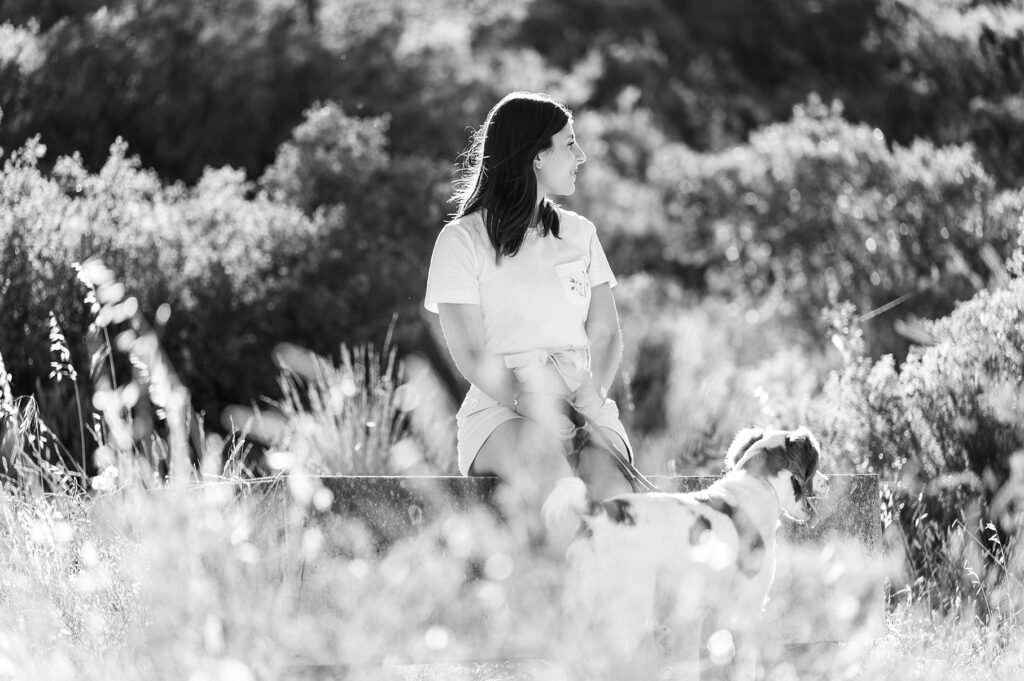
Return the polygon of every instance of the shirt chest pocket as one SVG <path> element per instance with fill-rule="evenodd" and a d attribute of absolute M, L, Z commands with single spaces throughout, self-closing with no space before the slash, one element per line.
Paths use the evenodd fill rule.
<path fill-rule="evenodd" d="M 589 306 L 591 297 L 590 282 L 585 263 L 582 259 L 555 266 L 555 270 L 566 298 L 571 304 L 581 306 Z"/>

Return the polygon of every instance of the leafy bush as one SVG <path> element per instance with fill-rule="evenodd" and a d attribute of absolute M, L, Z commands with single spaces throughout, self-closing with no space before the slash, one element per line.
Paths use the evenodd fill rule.
<path fill-rule="evenodd" d="M 36 139 L 6 158 L 0 183 L 0 274 L 0 311 L 6 320 L 0 333 L 0 348 L 6 356 L 16 394 L 51 393 L 49 419 L 71 409 L 71 395 L 63 386 L 37 387 L 41 367 L 49 367 L 47 315 L 52 311 L 69 340 L 72 359 L 81 374 L 87 377 L 89 359 L 82 342 L 90 322 L 71 264 L 99 255 L 138 299 L 141 311 L 149 318 L 163 320 L 159 333 L 197 403 L 218 427 L 222 407 L 278 395 L 274 371 L 267 371 L 274 346 L 292 341 L 325 355 L 336 352 L 340 337 L 358 344 L 379 341 L 393 324 L 396 343 L 406 352 L 421 349 L 443 366 L 419 310 L 429 251 L 442 220 L 446 172 L 441 164 L 417 157 L 390 157 L 383 120 L 349 118 L 334 104 L 313 110 L 262 180 L 264 191 L 246 181 L 240 170 L 208 169 L 195 187 L 163 183 L 118 141 L 101 171 L 91 174 L 78 156 L 57 158 L 50 173 L 40 167 L 48 150 Z M 66 418 L 61 439 L 80 431 L 74 418 Z M 403 194 L 402 202 L 392 201 L 395 190 Z"/>
<path fill-rule="evenodd" d="M 603 109 L 613 108 L 624 91 L 636 89 L 638 105 L 652 112 L 655 123 L 673 138 L 703 152 L 718 152 L 747 141 L 754 130 L 788 118 L 792 106 L 815 94 L 845 102 L 850 118 L 880 129 L 887 138 L 905 146 L 921 138 L 939 145 L 973 144 L 988 173 L 1004 187 L 1018 186 L 1023 176 L 1019 141 L 1024 121 L 1021 105 L 1021 8 L 1011 3 L 932 0 L 813 0 L 723 0 L 711 8 L 695 3 L 624 3 L 604 1 L 552 0 L 533 4 L 517 31 L 517 40 L 540 51 L 552 63 L 567 70 L 583 62 L 598 61 L 602 66 L 586 105 Z"/>
<path fill-rule="evenodd" d="M 165 344 L 200 406 L 216 417 L 224 403 L 267 394 L 276 386 L 273 374 L 264 370 L 275 343 L 293 339 L 288 317 L 302 290 L 291 275 L 318 249 L 319 229 L 298 210 L 254 193 L 238 172 L 227 169 L 207 172 L 195 188 L 162 184 L 154 172 L 141 169 L 137 158 L 128 157 L 125 144 L 118 142 L 101 171 L 89 174 L 78 157 L 61 157 L 48 175 L 38 167 L 46 148 L 35 140 L 6 159 L 0 177 L 0 311 L 5 322 L 0 329 L 0 350 L 4 351 L 16 395 L 49 391 L 36 383 L 50 364 L 48 314 L 52 310 L 67 337 L 72 359 L 80 375 L 89 376 L 89 358 L 83 341 L 91 321 L 72 264 L 99 255 L 114 269 L 148 318 L 167 321 L 159 328 Z M 59 433 L 68 446 L 79 438 Z M 171 312 L 156 314 L 165 303 Z M 69 403 L 70 396 L 54 401 Z"/>
<path fill-rule="evenodd" d="M 458 0 L 435 0 L 427 7 L 419 0 L 328 0 L 308 3 L 291 0 L 231 0 L 214 7 L 200 0 L 161 3 L 153 0 L 90 2 L 70 7 L 18 2 L 0 9 L 5 40 L 0 52 L 0 106 L 12 116 L 0 133 L 0 144 L 12 149 L 39 134 L 58 156 L 79 152 L 86 167 L 95 172 L 104 162 L 108 146 L 117 138 L 127 139 L 144 163 L 168 180 L 198 181 L 207 166 L 243 168 L 250 179 L 261 175 L 306 108 L 321 100 L 334 100 L 365 117 L 388 115 L 395 121 L 394 148 L 400 154 L 447 159 L 467 142 L 462 120 L 480 120 L 514 72 L 517 53 L 501 48 L 500 27 L 520 10 L 513 4 Z M 475 59 L 474 37 L 491 31 L 486 57 Z"/>
<path fill-rule="evenodd" d="M 260 180 L 261 187 L 276 201 L 300 207 L 312 218 L 323 238 L 320 249 L 307 254 L 304 265 L 290 274 L 297 280 L 295 309 L 304 311 L 289 318 L 295 335 L 294 340 L 321 354 L 333 353 L 341 337 L 354 345 L 380 341 L 394 324 L 395 343 L 405 352 L 416 350 L 427 352 L 440 361 L 423 321 L 422 298 L 430 252 L 443 220 L 449 175 L 448 165 L 419 156 L 395 156 L 388 152 L 388 118 L 351 118 L 337 103 L 329 102 L 311 108 L 288 141 L 281 145 L 275 160 Z"/>
<path fill-rule="evenodd" d="M 0 22 L 9 22 L 15 25 L 26 25 L 34 22 L 44 29 L 49 27 L 61 20 L 71 17 L 81 17 L 96 11 L 104 5 L 104 0 L 8 0 L 0 10 Z"/>
<path fill-rule="evenodd" d="M 810 333 L 822 336 L 821 311 L 837 300 L 848 300 L 874 319 L 865 327 L 869 353 L 875 357 L 887 352 L 903 355 L 907 345 L 892 330 L 892 321 L 874 311 L 896 300 L 901 314 L 933 318 L 949 313 L 956 301 L 967 299 L 999 274 L 982 255 L 994 249 L 994 262 L 1006 258 L 1020 231 L 1019 221 L 1024 205 L 1017 193 L 1000 194 L 968 148 L 939 148 L 921 141 L 908 148 L 888 146 L 880 130 L 846 122 L 838 105 L 827 106 L 815 99 L 795 109 L 792 121 L 767 127 L 752 136 L 749 144 L 719 154 L 699 155 L 679 145 L 670 145 L 657 157 L 648 173 L 662 190 L 666 210 L 678 226 L 661 235 L 666 249 L 683 257 L 705 261 L 709 290 L 754 303 L 778 292 L 779 312 Z"/>
<path fill-rule="evenodd" d="M 1024 445 L 1024 436 L 1013 417 L 1018 408 L 1024 373 L 1024 280 L 1016 278 L 1004 289 L 980 292 L 974 299 L 959 306 L 948 318 L 921 324 L 933 341 L 931 345 L 913 349 L 898 372 L 891 358 L 856 360 L 831 380 L 825 392 L 830 450 L 854 470 L 878 473 L 887 479 L 907 478 L 928 481 L 949 473 L 971 473 L 991 497 L 1009 477 L 1011 456 Z"/>
<path fill-rule="evenodd" d="M 217 9 L 200 2 L 163 3 L 144 0 L 137 2 L 111 2 L 91 12 L 74 12 L 49 26 L 45 19 L 34 35 L 34 44 L 44 58 L 14 74 L 0 88 L 0 107 L 17 110 L 15 102 L 33 102 L 0 132 L 0 140 L 11 148 L 38 134 L 60 155 L 80 153 L 87 168 L 97 170 L 104 162 L 107 148 L 117 137 L 127 139 L 148 165 L 167 178 L 197 181 L 207 166 L 230 165 L 246 169 L 253 177 L 266 165 L 307 102 L 327 94 L 329 59 L 298 4 L 255 0 L 235 0 Z"/>
<path fill-rule="evenodd" d="M 938 144 L 971 144 L 989 173 L 1001 187 L 1018 187 L 1024 178 L 1019 138 L 1024 126 L 1024 111 L 1021 106 L 1022 35 L 1020 26 L 1024 17 L 1019 6 L 1000 2 L 969 2 L 947 3 L 940 0 L 903 0 L 892 3 L 878 3 L 877 12 L 881 29 L 874 36 L 875 55 L 881 63 L 895 63 L 892 58 L 899 54 L 899 71 L 886 73 L 884 97 L 851 97 L 846 100 L 857 119 L 881 126 L 889 137 L 904 144 L 923 136 Z M 865 81 L 870 88 L 883 79 L 877 77 Z"/>
<path fill-rule="evenodd" d="M 687 471 L 718 450 L 733 425 L 777 418 L 760 407 L 809 400 L 839 358 L 825 344 L 831 329 L 852 323 L 861 329 L 869 357 L 893 353 L 892 371 L 909 348 L 917 317 L 939 317 L 987 285 L 999 286 L 1008 277 L 1004 260 L 1021 233 L 1022 198 L 1018 192 L 999 192 L 967 148 L 889 147 L 878 130 L 844 121 L 841 108 L 813 101 L 796 109 L 792 121 L 756 132 L 750 143 L 720 154 L 699 154 L 668 141 L 644 123 L 650 114 L 629 108 L 615 115 L 581 115 L 580 130 L 589 132 L 590 159 L 583 169 L 587 178 L 574 202 L 600 222 L 610 259 L 626 284 L 615 293 L 622 312 L 628 356 L 624 368 L 636 411 L 630 424 L 639 437 L 663 435 L 666 421 L 692 419 L 690 430 L 665 437 L 686 453 L 679 461 Z M 765 376 L 747 375 L 761 361 L 767 373 L 806 377 L 806 385 L 764 384 Z M 821 313 L 843 299 L 861 311 L 842 322 Z M 782 408 L 782 422 L 806 415 L 800 408 Z M 711 399 L 705 378 L 722 386 L 721 399 Z M 663 212 L 650 210 L 652 186 L 659 192 Z M 675 375 L 687 365 L 708 375 Z M 689 394 L 695 403 L 680 402 L 678 397 Z M 647 450 L 664 447 L 644 441 Z M 901 415 L 879 411 L 887 419 Z M 728 404 L 735 414 L 721 412 Z"/>
<path fill-rule="evenodd" d="M 635 107 L 624 95 L 620 110 L 612 112 L 582 111 L 575 116 L 575 132 L 588 158 L 580 171 L 580 180 L 575 194 L 566 202 L 590 217 L 597 225 L 603 246 L 617 274 L 624 275 L 640 272 L 669 275 L 688 287 L 703 290 L 702 272 L 698 281 L 685 277 L 686 267 L 691 264 L 684 255 L 667 249 L 663 235 L 670 233 L 675 227 L 662 202 L 660 188 L 650 179 L 651 164 L 661 148 L 669 142 L 665 134 L 654 122 L 650 111 Z"/>
<path fill-rule="evenodd" d="M 807 420 L 807 406 L 840 358 L 825 348 L 815 348 L 804 332 L 775 315 L 772 302 L 754 309 L 714 297 L 697 299 L 672 283 L 649 275 L 635 275 L 623 279 L 616 295 L 621 317 L 626 351 L 622 367 L 621 404 L 627 408 L 627 425 L 643 470 L 674 471 L 680 474 L 718 474 L 721 470 L 721 456 L 738 430 L 755 424 L 767 427 L 792 427 Z"/>
<path fill-rule="evenodd" d="M 911 594 L 929 598 L 933 606 L 950 608 L 977 591 L 976 583 L 993 584 L 1010 579 L 1006 551 L 1020 553 L 1021 505 L 1024 501 L 1024 336 L 1024 279 L 1016 277 L 1000 290 L 982 292 L 945 318 L 921 325 L 931 344 L 913 349 L 899 371 L 890 356 L 874 361 L 859 357 L 831 378 L 811 418 L 826 450 L 841 469 L 879 474 L 886 486 L 883 511 L 897 550 L 906 556 Z M 984 616 L 995 605 L 970 599 Z M 964 567 L 965 561 L 975 572 L 972 580 Z M 965 550 L 974 552 L 973 560 L 965 560 Z"/>

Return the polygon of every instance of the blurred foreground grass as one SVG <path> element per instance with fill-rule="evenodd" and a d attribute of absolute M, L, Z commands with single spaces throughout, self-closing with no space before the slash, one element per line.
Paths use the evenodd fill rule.
<path fill-rule="evenodd" d="M 91 498 L 66 494 L 28 495 L 6 490 L 0 498 L 0 679 L 301 679 L 332 668 L 332 678 L 393 678 L 395 666 L 466 660 L 561 659 L 557 606 L 562 574 L 560 556 L 523 545 L 512 519 L 505 523 L 484 507 L 449 516 L 380 551 L 360 521 L 328 514 L 329 493 L 280 484 L 283 503 L 274 503 L 248 483 L 237 481 L 148 491 L 132 485 Z M 846 621 L 851 636 L 840 645 L 797 647 L 769 632 L 763 642 L 768 679 L 968 679 L 982 673 L 993 679 L 1019 679 L 1024 666 L 1019 619 L 983 622 L 960 616 L 937 616 L 923 604 L 901 603 L 880 623 L 880 583 L 899 567 L 896 560 L 871 559 L 855 546 L 795 547 L 781 568 L 771 610 L 806 622 L 813 630 Z M 826 593 L 824 598 L 808 599 L 808 593 Z"/>
<path fill-rule="evenodd" d="M 93 300 L 110 352 L 128 355 L 129 378 L 92 387 L 97 418 L 82 435 L 95 441 L 101 473 L 90 482 L 47 461 L 45 430 L 36 412 L 1 389 L 3 482 L 0 486 L 0 680 L 183 679 L 190 681 L 246 681 L 258 679 L 390 679 L 402 665 L 499 659 L 561 660 L 564 650 L 558 612 L 563 560 L 559 551 L 538 549 L 525 530 L 537 519 L 477 508 L 422 525 L 417 533 L 381 548 L 360 519 L 331 514 L 331 494 L 316 477 L 325 473 L 436 470 L 441 456 L 452 450 L 452 434 L 437 429 L 438 387 L 424 371 L 411 371 L 402 385 L 395 384 L 391 354 L 344 353 L 340 368 L 284 345 L 276 358 L 286 382 L 285 401 L 274 409 L 233 410 L 243 430 L 264 440 L 275 484 L 259 486 L 239 459 L 239 445 L 226 446 L 212 437 L 204 440 L 199 469 L 188 461 L 197 454 L 182 390 L 153 333 L 108 269 L 87 263 Z M 907 584 L 919 579 L 902 528 L 889 517 L 886 552 L 874 556 L 851 544 L 794 547 L 781 563 L 769 613 L 801 623 L 805 633 L 839 628 L 848 634 L 840 644 L 798 646 L 779 625 L 767 626 L 763 641 L 766 678 L 875 679 L 1019 679 L 1024 671 L 1024 561 L 1014 546 L 980 546 L 964 525 L 952 526 L 931 545 L 928 582 L 953 586 L 933 599 Z M 169 424 L 160 436 L 141 408 L 159 411 Z M 882 584 L 889 603 L 884 623 L 881 616 Z M 708 665 L 729 658 L 713 650 Z M 982 571 L 986 555 L 996 570 Z"/>

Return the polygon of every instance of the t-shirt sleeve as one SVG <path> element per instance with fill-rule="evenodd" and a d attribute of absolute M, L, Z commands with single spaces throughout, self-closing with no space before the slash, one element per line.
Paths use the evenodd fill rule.
<path fill-rule="evenodd" d="M 588 248 L 590 257 L 588 273 L 591 286 L 607 283 L 612 287 L 616 286 L 617 282 L 613 272 L 598 238 L 597 231 L 593 224 L 587 221 Z"/>
<path fill-rule="evenodd" d="M 438 313 L 438 303 L 480 304 L 479 279 L 476 254 L 472 238 L 468 231 L 453 222 L 444 227 L 436 240 L 429 267 L 424 305 L 429 312 Z"/>

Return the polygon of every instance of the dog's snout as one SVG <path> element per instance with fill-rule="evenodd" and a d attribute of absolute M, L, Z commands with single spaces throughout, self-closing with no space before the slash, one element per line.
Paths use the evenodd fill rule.
<path fill-rule="evenodd" d="M 825 498 L 829 495 L 830 488 L 829 477 L 820 472 L 816 472 L 813 479 L 813 484 L 814 496 L 817 498 Z"/>
<path fill-rule="evenodd" d="M 813 528 L 818 524 L 820 517 L 814 504 L 810 499 L 804 499 L 806 516 L 805 524 L 809 528 Z"/>

